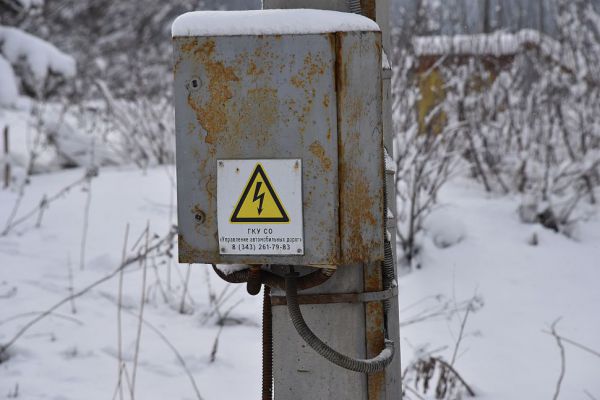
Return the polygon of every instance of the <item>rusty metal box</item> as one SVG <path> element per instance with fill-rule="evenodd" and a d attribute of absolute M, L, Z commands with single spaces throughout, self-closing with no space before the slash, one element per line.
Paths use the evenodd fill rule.
<path fill-rule="evenodd" d="M 334 23 L 309 27 L 306 31 L 288 28 L 272 29 L 274 19 L 287 19 L 286 10 L 248 12 L 241 21 L 252 28 L 201 30 L 188 20 L 186 30 L 173 28 L 178 198 L 179 258 L 181 263 L 265 264 L 285 264 L 323 266 L 382 260 L 385 214 L 383 208 L 383 187 L 384 179 L 381 95 L 381 35 L 377 29 L 352 30 L 353 24 Z M 223 160 L 247 160 L 298 159 L 302 164 L 301 193 L 303 251 L 296 254 L 225 254 L 219 244 L 218 209 L 218 163 Z M 342 12 L 313 11 L 321 18 L 345 20 Z M 235 14 L 195 15 L 198 25 L 203 19 L 234 18 Z M 257 187 L 252 202 L 260 199 Z"/>

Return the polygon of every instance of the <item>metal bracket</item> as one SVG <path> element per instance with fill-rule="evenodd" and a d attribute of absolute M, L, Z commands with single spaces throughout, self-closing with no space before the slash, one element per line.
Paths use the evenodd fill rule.
<path fill-rule="evenodd" d="M 382 291 L 373 292 L 351 293 L 316 294 L 304 294 L 298 295 L 298 304 L 322 304 L 345 303 L 361 303 L 381 301 L 395 297 L 398 295 L 398 290 L 396 286 Z M 287 305 L 286 296 L 275 296 L 271 295 L 271 302 L 272 306 L 282 306 Z"/>

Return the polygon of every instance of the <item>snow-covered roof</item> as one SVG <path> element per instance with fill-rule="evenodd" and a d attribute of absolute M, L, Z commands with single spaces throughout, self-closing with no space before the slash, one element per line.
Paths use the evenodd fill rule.
<path fill-rule="evenodd" d="M 421 56 L 432 55 L 493 55 L 497 56 L 508 55 L 512 55 L 518 53 L 524 46 L 533 45 L 540 47 L 544 53 L 556 53 L 560 52 L 560 44 L 553 39 L 537 31 L 529 29 L 525 29 L 515 33 L 497 32 L 489 34 L 456 35 L 450 36 L 445 35 L 417 37 L 413 39 L 413 44 L 416 54 Z"/>
<path fill-rule="evenodd" d="M 486 34 L 456 35 L 450 36 L 446 35 L 415 37 L 412 42 L 417 56 L 490 55 L 497 56 L 514 55 L 531 46 L 538 48 L 543 56 L 548 58 L 568 69 L 575 70 L 575 60 L 572 52 L 567 49 L 563 49 L 559 42 L 544 34 L 532 29 L 525 29 L 515 33 L 497 32 Z"/>
<path fill-rule="evenodd" d="M 224 36 L 247 35 L 274 35 L 297 34 L 313 34 L 335 32 L 360 31 L 380 31 L 379 26 L 373 20 L 360 15 L 335 11 L 304 9 L 275 9 L 271 10 L 223 11 L 203 11 L 189 12 L 180 16 L 172 23 L 172 37 L 191 36 Z"/>

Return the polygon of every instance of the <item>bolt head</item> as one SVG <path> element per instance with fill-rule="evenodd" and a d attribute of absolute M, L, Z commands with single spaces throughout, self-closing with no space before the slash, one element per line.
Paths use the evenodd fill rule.
<path fill-rule="evenodd" d="M 206 215 L 202 210 L 196 209 L 195 212 L 194 217 L 196 221 L 202 224 L 203 223 L 206 221 Z"/>

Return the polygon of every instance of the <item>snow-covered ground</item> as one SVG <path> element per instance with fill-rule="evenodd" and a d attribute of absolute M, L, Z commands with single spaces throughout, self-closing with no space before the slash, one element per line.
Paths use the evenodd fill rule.
<path fill-rule="evenodd" d="M 24 323 L 36 316 L 30 313 L 42 311 L 69 294 L 69 261 L 71 266 L 75 291 L 113 271 L 120 263 L 126 224 L 130 226 L 129 249 L 133 247 L 149 222 L 151 231 L 161 236 L 169 231 L 171 212 L 171 180 L 163 167 L 144 173 L 136 169 L 122 170 L 104 169 L 93 182 L 84 271 L 80 270 L 80 249 L 86 193 L 78 186 L 51 205 L 44 214 L 40 228 L 35 228 L 36 218 L 18 227 L 0 241 L 0 344 L 8 341 Z M 0 396 L 5 396 L 19 386 L 20 399 L 111 399 L 117 380 L 117 315 L 118 275 L 75 301 L 76 314 L 68 304 L 27 332 L 10 351 L 11 359 L 0 365 Z M 229 288 L 229 293 L 236 291 L 221 307 L 223 312 L 240 300 L 229 316 L 230 325 L 223 329 L 215 363 L 209 364 L 210 354 L 219 329 L 216 316 L 206 315 L 213 309 L 209 305 L 209 280 L 217 297 L 226 287 L 203 265 L 191 267 L 189 291 L 185 301 L 187 314 L 178 313 L 187 266 L 171 265 L 171 290 L 167 293 L 169 302 L 165 303 L 157 282 L 168 292 L 168 264 L 157 265 L 158 279 L 151 261 L 147 267 L 148 297 L 144 319 L 161 331 L 183 356 L 187 366 L 194 375 L 201 393 L 206 399 L 241 398 L 250 391 L 258 391 L 257 375 L 260 370 L 260 315 L 261 299 L 243 296 L 243 288 Z M 143 326 L 136 386 L 137 399 L 195 399 L 194 392 L 189 380 L 172 350 L 154 331 Z M 135 263 L 125 273 L 123 296 L 123 358 L 127 362 L 130 376 L 138 323 L 135 315 L 139 314 L 143 269 Z M 24 212 L 36 206 L 44 194 L 52 194 L 84 175 L 82 169 L 33 177 L 21 207 Z M 16 197 L 15 193 L 4 191 L 0 193 L 0 220 L 5 221 Z M 238 384 L 229 386 L 227 378 L 235 375 Z"/>
<path fill-rule="evenodd" d="M 448 347 L 437 354 L 451 360 L 465 311 L 444 313 L 439 317 L 413 324 L 409 323 L 421 316 L 434 313 L 447 305 L 449 310 L 475 296 L 475 311 L 468 315 L 455 366 L 464 379 L 485 399 L 551 399 L 560 373 L 560 351 L 553 337 L 545 333 L 556 319 L 562 318 L 555 327 L 559 334 L 600 351 L 600 219 L 596 216 L 579 226 L 577 241 L 535 225 L 525 225 L 519 222 L 516 210 L 519 203 L 517 199 L 488 197 L 474 182 L 456 178 L 441 193 L 441 206 L 431 217 L 428 234 L 424 241 L 424 259 L 422 269 L 400 278 L 401 321 L 407 325 L 401 328 L 403 365 L 407 366 L 417 353 Z M 586 399 L 585 389 L 596 398 L 600 398 L 600 359 L 566 343 L 566 373 L 561 391 L 560 399 Z M 464 238 L 453 247 L 441 248 L 433 244 L 437 233 L 443 237 L 458 237 L 458 232 L 464 232 Z M 530 244 L 535 233 L 538 243 L 535 247 Z"/>
<path fill-rule="evenodd" d="M 473 311 L 468 314 L 454 367 L 483 399 L 551 399 L 560 373 L 560 352 L 554 338 L 545 332 L 558 317 L 557 333 L 600 352 L 600 218 L 596 215 L 580 225 L 575 240 L 534 225 L 520 224 L 516 212 L 518 198 L 489 196 L 470 180 L 456 178 L 441 192 L 439 208 L 431 215 L 423 238 L 422 268 L 400 277 L 402 361 L 405 368 L 419 355 L 430 352 L 450 361 L 465 315 L 464 302 L 473 299 Z M 125 229 L 129 223 L 128 255 L 144 247 L 145 239 L 139 240 L 149 223 L 151 233 L 163 237 L 175 221 L 174 167 L 157 167 L 144 172 L 137 168 L 103 168 L 92 182 L 83 270 L 80 263 L 87 194 L 85 183 L 76 186 L 46 207 L 38 227 L 38 212 L 0 238 L 0 343 L 7 343 L 32 317 L 70 294 L 70 274 L 75 292 L 114 271 L 121 262 Z M 143 311 L 146 324 L 142 328 L 135 389 L 138 399 L 197 399 L 191 382 L 169 342 L 181 354 L 204 399 L 257 399 L 260 389 L 260 296 L 250 298 L 243 287 L 226 286 L 204 265 L 191 266 L 189 289 L 184 298 L 184 313 L 179 313 L 188 266 L 167 263 L 168 257 L 160 256 L 146 264 L 148 301 Z M 118 379 L 118 274 L 30 328 L 9 351 L 10 358 L 0 364 L 0 398 L 10 398 L 16 391 L 22 399 L 112 399 Z M 566 370 L 560 399 L 600 399 L 600 358 L 565 342 Z M 122 358 L 131 381 L 133 372 L 144 267 L 136 262 L 125 269 L 122 302 Z M 26 189 L 16 218 L 37 207 L 44 195 L 51 196 L 84 175 L 82 168 L 34 176 Z M 0 190 L 0 232 L 18 196 L 15 185 L 12 190 Z M 220 328 L 211 296 L 221 302 L 220 312 L 226 316 L 214 362 L 210 359 Z M 149 325 L 162 332 L 162 339 Z M 535 233 L 538 245 L 531 245 Z"/>

